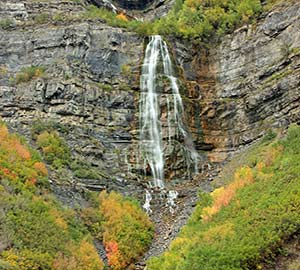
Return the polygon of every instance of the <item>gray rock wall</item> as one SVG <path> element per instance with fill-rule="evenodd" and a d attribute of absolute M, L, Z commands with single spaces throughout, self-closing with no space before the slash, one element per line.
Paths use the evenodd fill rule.
<path fill-rule="evenodd" d="M 0 81 L 0 115 L 13 128 L 30 138 L 30 129 L 36 120 L 58 123 L 66 126 L 68 130 L 67 134 L 62 134 L 73 150 L 73 155 L 82 157 L 104 175 L 101 181 L 83 179 L 83 184 L 93 188 L 98 188 L 114 187 L 123 191 L 126 179 L 131 177 L 125 177 L 128 169 L 132 144 L 136 141 L 135 130 L 135 123 L 138 94 L 140 64 L 143 59 L 144 49 L 143 39 L 134 34 L 99 23 L 95 24 L 82 22 L 65 26 L 48 24 L 23 27 L 0 31 L 0 67 L 1 72 Z M 15 84 L 13 79 L 21 72 L 23 67 L 40 66 L 46 69 L 44 76 L 25 83 Z M 126 183 L 126 191 L 130 191 L 130 183 Z M 132 179 L 136 179 L 136 175 L 130 174 Z"/>
<path fill-rule="evenodd" d="M 102 178 L 97 180 L 87 179 L 72 179 L 74 185 L 83 185 L 93 189 L 113 188 L 126 193 L 133 193 L 144 188 L 147 182 L 142 177 L 143 164 L 138 159 L 138 121 L 139 75 L 144 53 L 144 39 L 133 33 L 105 25 L 99 21 L 71 21 L 60 23 L 26 24 L 38 13 L 67 11 L 78 15 L 85 7 L 70 1 L 60 1 L 55 8 L 55 0 L 38 3 L 29 1 L 1 1 L 0 12 L 17 21 L 15 27 L 0 30 L 0 115 L 13 128 L 30 138 L 30 129 L 36 120 L 49 121 L 64 125 L 68 131 L 63 135 L 73 150 L 73 155 L 84 159 L 101 172 Z M 211 162 L 222 162 L 232 154 L 256 140 L 265 134 L 269 128 L 284 128 L 294 122 L 299 122 L 300 42 L 300 5 L 296 2 L 279 6 L 253 26 L 245 26 L 225 37 L 220 44 L 211 44 L 210 49 L 194 46 L 190 43 L 179 40 L 172 42 L 175 59 L 179 67 L 178 71 L 186 81 L 187 89 L 182 88 L 187 118 L 198 150 L 205 150 Z M 24 67 L 42 66 L 46 69 L 45 76 L 26 83 L 14 84 L 13 79 Z M 181 170 L 181 160 L 173 160 L 171 156 L 166 163 L 170 170 Z M 162 108 L 162 118 L 166 115 Z"/>
<path fill-rule="evenodd" d="M 205 143 L 213 146 L 214 150 L 208 153 L 211 161 L 220 162 L 226 159 L 230 154 L 260 138 L 270 129 L 283 129 L 289 125 L 300 121 L 300 5 L 298 1 L 290 3 L 284 3 L 274 8 L 272 12 L 265 14 L 257 24 L 244 26 L 224 38 L 220 44 L 212 44 L 209 50 L 197 46 L 193 48 L 190 44 L 175 43 L 174 50 L 177 57 L 177 61 L 184 71 L 184 76 L 189 86 L 190 108 L 194 115 L 194 124 L 195 138 L 203 138 Z"/>

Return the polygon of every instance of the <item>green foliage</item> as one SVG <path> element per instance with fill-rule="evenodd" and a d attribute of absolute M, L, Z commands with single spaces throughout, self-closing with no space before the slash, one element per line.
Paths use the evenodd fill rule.
<path fill-rule="evenodd" d="M 37 152 L 28 148 L 23 139 L 9 133 L 5 125 L 0 120 L 0 238 L 1 243 L 6 247 L 5 251 L 1 251 L 0 256 L 0 269 L 23 270 L 37 270 L 41 269 L 46 270 L 99 270 L 103 269 L 103 264 L 99 259 L 97 252 L 93 246 L 87 230 L 77 217 L 73 210 L 64 208 L 50 195 L 47 189 L 47 170 Z"/>
<path fill-rule="evenodd" d="M 109 263 L 112 269 L 119 270 L 124 269 L 139 258 L 151 243 L 153 235 L 153 226 L 148 217 L 142 210 L 137 202 L 130 199 L 122 197 L 121 195 L 114 192 L 109 193 L 102 192 L 96 200 L 97 202 L 94 207 L 83 209 L 81 213 L 81 217 L 84 221 L 86 225 L 96 238 L 103 241 L 106 249 Z"/>
<path fill-rule="evenodd" d="M 151 259 L 148 263 L 147 269 L 152 270 L 191 270 L 196 269 L 217 270 L 261 269 L 261 262 L 266 263 L 279 252 L 282 241 L 300 230 L 300 177 L 300 126 L 292 126 L 288 131 L 287 139 L 273 142 L 270 138 L 250 152 L 250 157 L 246 159 L 247 163 L 241 168 L 236 169 L 233 180 L 226 186 L 218 189 L 212 193 L 210 200 L 206 195 L 200 194 L 200 200 L 193 215 L 188 223 L 173 242 L 169 250 L 159 257 Z"/>
<path fill-rule="evenodd" d="M 261 142 L 264 143 L 269 142 L 276 138 L 277 134 L 271 129 L 269 129 L 264 137 L 263 137 Z"/>
<path fill-rule="evenodd" d="M 88 19 L 100 19 L 104 21 L 108 24 L 115 27 L 119 27 L 126 28 L 131 31 L 134 31 L 141 35 L 151 35 L 152 31 L 152 23 L 148 22 L 141 22 L 136 20 L 132 20 L 124 19 L 124 16 L 120 16 L 104 8 L 98 8 L 92 5 L 87 8 L 87 10 L 83 16 L 83 18 Z"/>
<path fill-rule="evenodd" d="M 34 139 L 36 139 L 38 135 L 45 131 L 51 132 L 55 130 L 60 132 L 61 133 L 68 133 L 69 131 L 68 127 L 67 127 L 64 125 L 54 121 L 47 121 L 39 119 L 34 122 L 31 127 L 31 132 Z"/>
<path fill-rule="evenodd" d="M 193 39 L 202 42 L 206 42 L 213 37 L 219 37 L 246 23 L 252 23 L 263 10 L 263 6 L 261 0 L 237 0 L 233 1 L 225 0 L 176 0 L 172 9 L 167 16 L 160 18 L 153 22 L 142 22 L 135 20 L 129 20 L 122 14 L 117 15 L 114 13 L 103 8 L 97 8 L 94 6 L 90 6 L 84 16 L 87 19 L 102 19 L 111 26 L 127 28 L 129 30 L 147 36 L 155 34 L 168 35 L 175 35 L 180 37 Z M 279 0 L 269 0 L 265 3 L 265 10 L 270 8 Z"/>
<path fill-rule="evenodd" d="M 0 28 L 5 29 L 9 29 L 11 27 L 15 25 L 14 21 L 10 19 L 7 18 L 7 19 L 0 20 Z"/>
<path fill-rule="evenodd" d="M 99 83 L 98 84 L 98 85 L 101 90 L 108 91 L 112 91 L 113 89 L 112 85 L 111 84 Z"/>
<path fill-rule="evenodd" d="M 39 24 L 44 24 L 48 22 L 50 22 L 48 21 L 52 18 L 51 17 L 49 13 L 43 13 L 36 15 L 34 19 L 35 22 Z"/>
<path fill-rule="evenodd" d="M 243 0 L 232 1 L 216 0 L 212 1 L 200 0 L 188 0 L 183 3 L 179 0 L 177 0 L 172 10 L 167 16 L 155 22 L 153 28 L 158 33 L 168 35 L 174 34 L 183 37 L 197 39 L 201 41 L 207 41 L 210 37 L 223 35 L 223 34 L 233 30 L 237 26 L 249 22 L 257 16 L 261 12 L 262 8 L 261 4 L 259 0 Z"/>
<path fill-rule="evenodd" d="M 97 170 L 93 168 L 90 164 L 85 161 L 79 160 L 77 159 L 70 164 L 70 168 L 73 172 L 75 176 L 79 178 L 94 179 L 100 179 L 101 177 L 101 176 Z"/>
<path fill-rule="evenodd" d="M 41 150 L 46 161 L 50 163 L 54 168 L 58 169 L 70 164 L 71 158 L 71 153 L 69 148 L 65 142 L 59 135 L 57 132 L 53 131 L 47 132 L 49 131 L 45 131 L 40 134 L 37 137 L 36 143 Z"/>
<path fill-rule="evenodd" d="M 32 66 L 30 67 L 22 68 L 21 72 L 16 74 L 15 83 L 18 84 L 31 81 L 32 80 L 41 77 L 45 75 L 45 68 L 43 67 Z"/>

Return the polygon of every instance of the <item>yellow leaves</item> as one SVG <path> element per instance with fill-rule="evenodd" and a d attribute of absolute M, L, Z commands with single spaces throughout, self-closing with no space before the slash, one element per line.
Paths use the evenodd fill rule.
<path fill-rule="evenodd" d="M 249 185 L 254 182 L 254 176 L 253 174 L 256 170 L 256 177 L 266 180 L 270 179 L 274 175 L 272 174 L 264 173 L 264 169 L 273 165 L 275 161 L 282 153 L 285 148 L 281 145 L 271 145 L 265 149 L 263 156 L 263 161 L 258 162 L 253 170 L 247 166 L 241 168 L 236 171 L 234 175 L 234 180 L 230 184 L 225 187 L 218 188 L 213 192 L 211 194 L 213 201 L 212 206 L 206 207 L 202 210 L 202 219 L 205 221 L 209 221 L 215 214 L 219 212 L 221 208 L 227 206 L 231 202 L 237 191 L 245 186 Z"/>
<path fill-rule="evenodd" d="M 151 240 L 152 234 L 152 225 L 147 215 L 140 209 L 136 203 L 128 199 L 123 198 L 121 195 L 115 192 L 108 193 L 104 191 L 99 194 L 100 208 L 100 212 L 104 219 L 103 226 L 103 241 L 108 254 L 110 267 L 115 270 L 120 270 L 124 269 L 145 251 L 145 249 Z"/>
<path fill-rule="evenodd" d="M 218 225 L 209 229 L 203 233 L 203 240 L 210 243 L 223 239 L 228 236 L 232 236 L 234 233 L 234 228 L 233 223 L 229 222 L 227 222 L 224 224 Z"/>
<path fill-rule="evenodd" d="M 8 130 L 6 126 L 5 125 L 1 125 L 0 123 L 0 144 L 1 142 L 1 141 L 5 140 L 8 135 Z"/>
<path fill-rule="evenodd" d="M 284 149 L 283 145 L 278 145 L 276 146 L 272 146 L 267 148 L 264 154 L 265 165 L 268 167 L 269 167 L 275 162 L 276 158 L 280 156 L 282 153 Z"/>
<path fill-rule="evenodd" d="M 39 173 L 38 174 L 42 175 L 43 176 L 47 176 L 48 174 L 47 168 L 46 167 L 44 163 L 40 162 L 36 162 L 34 165 L 35 170 Z"/>
<path fill-rule="evenodd" d="M 70 255 L 62 254 L 64 253 L 59 253 L 53 264 L 53 270 L 101 270 L 105 267 L 103 263 L 99 257 L 95 248 L 90 242 L 84 239 L 80 242 L 79 246 L 69 242 L 69 249 Z"/>
<path fill-rule="evenodd" d="M 187 243 L 188 240 L 186 238 L 180 237 L 178 237 L 174 239 L 171 243 L 171 249 L 175 250 L 179 250 L 181 247 L 182 246 Z"/>
<path fill-rule="evenodd" d="M 5 262 L 9 264 L 9 266 L 13 269 L 18 269 L 18 256 L 12 251 L 14 250 L 7 250 L 9 251 L 4 251 L 2 254 L 2 256 Z"/>
<path fill-rule="evenodd" d="M 13 250 L 15 249 L 11 249 L 5 251 L 1 253 L 1 258 L 10 266 L 6 269 L 15 270 L 33 270 L 46 269 L 50 269 L 51 259 L 49 255 L 47 254 L 43 254 L 36 251 L 28 250 L 30 249 L 25 249 L 21 251 Z"/>
<path fill-rule="evenodd" d="M 99 270 L 103 269 L 103 262 L 100 260 L 96 250 L 94 246 L 86 240 L 82 240 L 80 244 L 79 249 L 76 247 L 73 251 L 73 253 L 78 261 L 78 266 L 77 270 Z"/>
<path fill-rule="evenodd" d="M 234 181 L 227 186 L 215 190 L 211 195 L 213 199 L 213 203 L 212 206 L 206 207 L 202 210 L 202 219 L 205 221 L 211 220 L 212 216 L 219 212 L 222 207 L 226 206 L 230 203 L 236 192 L 239 189 L 254 182 L 253 172 L 252 171 L 250 167 L 243 167 L 237 171 L 234 176 Z"/>
<path fill-rule="evenodd" d="M 122 12 L 116 16 L 117 19 L 127 22 L 128 20 L 128 19 L 125 13 Z"/>
<path fill-rule="evenodd" d="M 60 227 L 61 229 L 66 230 L 68 229 L 68 225 L 64 219 L 61 212 L 60 213 L 57 209 L 53 208 L 54 209 L 51 209 L 50 213 L 55 219 L 55 221 L 56 225 Z"/>

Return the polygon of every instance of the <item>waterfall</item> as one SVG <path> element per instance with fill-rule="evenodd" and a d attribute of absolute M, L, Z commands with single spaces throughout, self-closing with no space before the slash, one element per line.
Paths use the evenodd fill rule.
<path fill-rule="evenodd" d="M 164 176 L 163 169 L 164 167 L 163 150 L 161 134 L 160 109 L 158 97 L 158 93 L 156 91 L 156 71 L 160 53 L 160 48 L 162 40 L 159 36 L 153 36 L 146 49 L 140 82 L 141 91 L 140 108 L 140 133 L 141 131 L 140 141 L 142 145 L 145 164 L 149 164 L 152 174 L 154 187 L 164 188 Z"/>
<path fill-rule="evenodd" d="M 152 36 L 146 48 L 140 81 L 141 94 L 140 99 L 140 150 L 145 172 L 150 168 L 153 179 L 150 186 L 156 188 L 165 189 L 164 174 L 164 144 L 162 136 L 161 109 L 160 103 L 163 95 L 166 99 L 167 111 L 167 120 L 168 144 L 171 144 L 172 140 L 181 137 L 185 143 L 183 145 L 185 154 L 187 169 L 190 171 L 193 163 L 194 167 L 193 172 L 198 173 L 198 154 L 195 149 L 190 133 L 184 122 L 184 109 L 182 99 L 179 90 L 178 81 L 174 74 L 171 58 L 166 44 L 159 35 Z M 169 83 L 172 93 L 160 93 L 159 88 L 158 74 L 165 77 Z M 170 203 L 173 204 L 175 197 L 175 193 L 171 193 Z"/>
<path fill-rule="evenodd" d="M 150 203 L 152 199 L 151 193 L 147 190 L 146 189 L 145 202 L 143 206 L 143 207 L 148 214 L 150 214 L 152 212 L 151 208 Z"/>

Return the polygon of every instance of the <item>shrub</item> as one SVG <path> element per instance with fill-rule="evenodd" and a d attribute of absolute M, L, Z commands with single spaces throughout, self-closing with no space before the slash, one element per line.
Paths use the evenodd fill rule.
<path fill-rule="evenodd" d="M 104 191 L 100 193 L 98 200 L 99 208 L 88 208 L 81 211 L 81 216 L 85 223 L 96 238 L 103 241 L 107 254 L 108 262 L 112 269 L 119 270 L 124 269 L 139 258 L 148 247 L 152 240 L 153 234 L 153 226 L 148 217 L 142 210 L 138 204 L 134 201 L 123 197 L 115 192 L 107 193 Z"/>
<path fill-rule="evenodd" d="M 45 131 L 43 132 L 37 136 L 37 141 L 36 141 L 39 148 L 41 149 L 46 161 L 50 163 L 54 168 L 62 168 L 62 167 L 70 164 L 71 159 L 71 155 L 69 147 L 67 145 L 64 140 L 60 137 L 58 133 L 54 131 L 48 132 L 49 131 Z"/>
<path fill-rule="evenodd" d="M 51 18 L 50 14 L 48 13 L 43 13 L 36 15 L 34 19 L 35 22 L 39 24 L 44 24 L 48 22 Z"/>
<path fill-rule="evenodd" d="M 255 147 L 255 151 L 249 150 L 250 158 L 244 158 L 246 164 L 236 170 L 231 182 L 211 194 L 209 199 L 207 194 L 200 193 L 200 200 L 189 222 L 181 231 L 178 237 L 171 244 L 171 248 L 161 256 L 148 261 L 147 270 L 169 270 L 173 269 L 188 270 L 199 269 L 199 264 L 203 269 L 214 270 L 225 270 L 259 269 L 261 262 L 266 264 L 280 252 L 283 241 L 300 230 L 300 184 L 299 179 L 300 169 L 299 165 L 300 155 L 300 126 L 293 126 L 289 128 L 287 138 L 280 141 L 271 141 L 265 142 Z M 253 152 L 255 156 L 256 162 L 253 164 Z"/>
<path fill-rule="evenodd" d="M 76 245 L 71 245 L 68 249 L 72 256 L 66 256 L 62 253 L 56 258 L 53 264 L 54 270 L 101 270 L 104 266 L 103 262 L 99 260 L 99 257 L 95 248 L 90 242 L 84 239 L 80 243 L 79 247 Z"/>
<path fill-rule="evenodd" d="M 0 237 L 0 241 L 6 245 L 6 249 L 0 253 L 0 269 L 23 270 L 37 270 L 41 269 L 46 270 L 68 269 L 77 270 L 103 270 L 103 263 L 99 258 L 87 230 L 77 217 L 73 210 L 63 208 L 49 193 L 46 183 L 47 179 L 47 171 L 38 154 L 27 146 L 22 139 L 15 135 L 10 134 L 4 124 L 0 120 Z M 60 257 L 71 264 L 65 268 L 61 268 L 59 263 Z M 71 268 L 73 260 L 76 263 L 75 268 Z"/>
<path fill-rule="evenodd" d="M 21 72 L 16 74 L 15 83 L 18 84 L 28 82 L 39 77 L 42 77 L 45 73 L 45 68 L 41 67 L 32 66 L 30 67 L 22 68 Z"/>
<path fill-rule="evenodd" d="M 0 28 L 5 29 L 7 29 L 15 25 L 14 21 L 11 19 L 2 19 L 4 20 L 0 20 Z"/>

